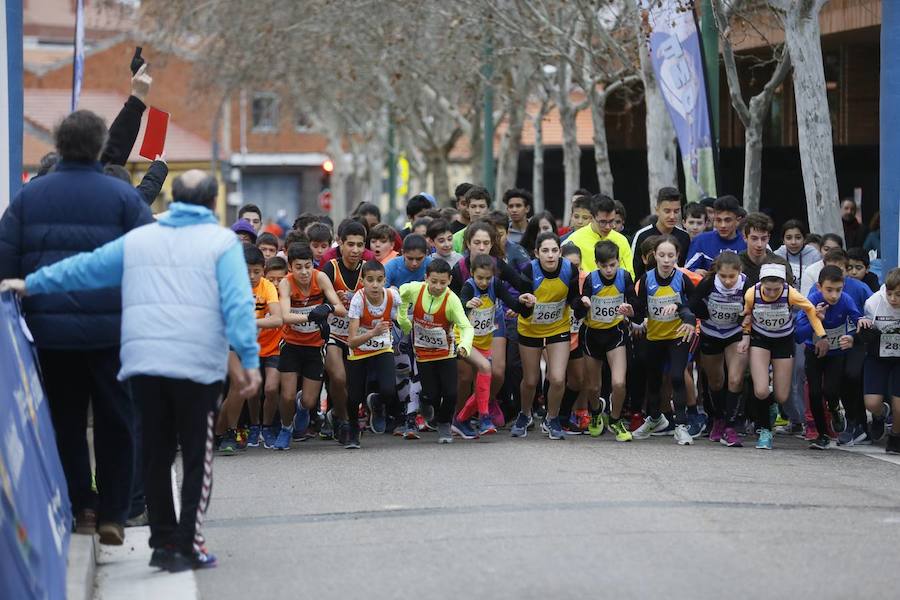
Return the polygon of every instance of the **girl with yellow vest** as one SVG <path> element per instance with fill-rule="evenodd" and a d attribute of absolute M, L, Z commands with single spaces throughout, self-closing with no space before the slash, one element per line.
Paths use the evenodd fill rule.
<path fill-rule="evenodd" d="M 374 374 L 378 389 L 370 406 L 373 433 L 384 433 L 384 426 L 374 427 L 375 421 L 383 421 L 385 407 L 394 405 L 396 398 L 392 330 L 392 322 L 395 318 L 400 304 L 400 296 L 394 288 L 384 289 L 385 273 L 383 265 L 378 260 L 370 260 L 363 265 L 361 275 L 363 289 L 356 291 L 351 299 L 348 311 L 349 322 L 347 339 L 349 348 L 347 371 L 349 387 L 349 415 L 356 415 L 364 398 L 369 375 Z M 359 420 L 353 417 L 350 421 L 350 435 L 345 447 L 351 449 L 359 449 Z"/>
<path fill-rule="evenodd" d="M 694 285 L 690 279 L 677 269 L 678 251 L 678 241 L 671 235 L 661 235 L 655 240 L 653 257 L 654 267 L 642 275 L 638 283 L 637 303 L 634 308 L 636 322 L 647 320 L 646 328 L 647 416 L 643 424 L 632 432 L 633 439 L 645 439 L 655 432 L 668 428 L 668 420 L 660 411 L 660 390 L 665 376 L 669 375 L 675 401 L 676 413 L 680 413 L 685 404 L 685 394 L 684 371 L 689 358 L 690 342 L 695 332 L 696 320 L 689 307 L 689 299 L 694 291 Z M 685 424 L 677 424 L 675 430 L 675 440 L 680 445 L 688 445 L 694 442 Z"/>
<path fill-rule="evenodd" d="M 567 259 L 561 258 L 559 238 L 550 231 L 537 236 L 534 250 L 537 257 L 524 267 L 522 274 L 532 282 L 532 292 L 519 297 L 522 304 L 534 310 L 530 316 L 520 315 L 518 321 L 519 349 L 522 363 L 523 377 L 521 385 L 521 410 L 512 428 L 512 437 L 526 437 L 528 427 L 533 423 L 532 408 L 535 391 L 540 375 L 540 363 L 542 355 L 546 349 L 547 378 L 549 382 L 547 418 L 541 428 L 553 439 L 565 439 L 559 418 L 559 411 L 565 386 L 565 377 L 570 351 L 570 306 L 580 302 L 580 291 L 578 287 L 578 272 Z"/>

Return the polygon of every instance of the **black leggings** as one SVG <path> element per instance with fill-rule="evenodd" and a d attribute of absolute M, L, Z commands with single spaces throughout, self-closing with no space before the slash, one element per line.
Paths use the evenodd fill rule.
<path fill-rule="evenodd" d="M 646 341 L 646 356 L 645 360 L 647 385 L 647 414 L 654 418 L 658 418 L 661 412 L 660 407 L 660 390 L 665 374 L 670 376 L 675 402 L 676 412 L 680 413 L 685 404 L 685 396 L 684 373 L 687 363 L 690 347 L 689 343 L 684 342 L 680 339 L 674 340 Z"/>
<path fill-rule="evenodd" d="M 366 358 L 355 360 L 349 360 L 345 362 L 348 381 L 348 414 L 350 418 L 351 429 L 359 420 L 355 418 L 366 395 L 370 374 L 374 376 L 380 400 L 386 408 L 389 414 L 396 414 L 396 398 L 395 363 L 393 353 L 386 352 Z"/>
<path fill-rule="evenodd" d="M 841 398 L 846 413 L 847 419 L 856 424 L 866 424 L 867 418 L 863 396 L 863 369 L 866 353 L 864 344 L 857 340 L 855 345 L 845 355 L 845 365 L 843 377 L 841 383 Z"/>
<path fill-rule="evenodd" d="M 437 422 L 442 425 L 451 423 L 457 400 L 458 380 L 458 371 L 455 357 L 446 359 L 418 363 L 419 375 L 423 391 L 435 408 Z"/>
<path fill-rule="evenodd" d="M 805 370 L 809 388 L 810 408 L 818 431 L 823 435 L 826 430 L 826 424 L 823 403 L 823 399 L 827 402 L 829 409 L 832 413 L 836 410 L 840 399 L 841 383 L 845 370 L 846 359 L 844 354 L 821 357 L 817 357 L 814 350 L 808 347 L 805 351 Z"/>

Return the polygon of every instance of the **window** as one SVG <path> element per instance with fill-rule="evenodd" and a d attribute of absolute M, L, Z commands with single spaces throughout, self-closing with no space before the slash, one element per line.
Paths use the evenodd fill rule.
<path fill-rule="evenodd" d="M 276 95 L 271 93 L 257 93 L 253 96 L 251 109 L 252 115 L 252 129 L 255 131 L 275 131 L 278 127 L 278 99 Z"/>
<path fill-rule="evenodd" d="M 302 111 L 297 110 L 295 114 L 295 127 L 296 131 L 300 132 L 304 132 L 309 131 L 313 129 L 313 123 L 308 114 Z"/>

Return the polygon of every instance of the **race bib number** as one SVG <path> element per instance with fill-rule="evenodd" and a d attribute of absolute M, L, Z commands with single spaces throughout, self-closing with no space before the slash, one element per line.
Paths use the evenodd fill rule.
<path fill-rule="evenodd" d="M 425 349 L 449 350 L 449 343 L 447 333 L 442 327 L 426 327 L 415 323 L 414 328 L 414 346 Z"/>
<path fill-rule="evenodd" d="M 565 300 L 557 302 L 543 303 L 537 303 L 534 308 L 534 312 L 532 318 L 532 323 L 536 325 L 545 325 L 559 322 L 562 317 L 565 306 Z"/>
<path fill-rule="evenodd" d="M 840 338 L 847 334 L 846 325 L 841 325 L 841 326 L 825 330 L 825 336 L 828 341 L 830 351 L 831 350 L 835 350 L 840 348 Z"/>
<path fill-rule="evenodd" d="M 579 331 L 585 319 L 577 319 L 573 312 L 570 315 L 570 334 L 577 334 Z"/>
<path fill-rule="evenodd" d="M 757 326 L 765 330 L 775 332 L 779 331 L 791 322 L 791 314 L 789 306 L 782 304 L 777 306 L 761 305 L 754 306 L 753 311 L 753 318 Z"/>
<path fill-rule="evenodd" d="M 392 334 L 390 329 L 387 331 L 371 338 L 357 348 L 358 352 L 370 352 L 388 349 L 392 347 Z M 370 329 L 360 327 L 358 331 L 360 335 L 367 333 Z"/>
<path fill-rule="evenodd" d="M 620 294 L 619 295 L 610 297 L 591 296 L 591 320 L 603 323 L 613 323 L 619 316 L 618 309 L 624 302 L 624 295 Z"/>
<path fill-rule="evenodd" d="M 481 337 L 491 334 L 495 329 L 495 307 L 474 309 L 470 313 L 470 321 L 473 325 L 475 337 Z"/>
<path fill-rule="evenodd" d="M 900 334 L 896 333 L 892 333 L 890 334 L 882 334 L 880 338 L 879 349 L 879 356 L 883 358 L 900 358 Z"/>
<path fill-rule="evenodd" d="M 677 311 L 670 315 L 663 315 L 663 309 L 667 306 L 673 304 L 677 304 L 678 296 L 673 294 L 665 296 L 648 296 L 648 305 L 649 319 L 661 322 L 671 322 L 680 319 Z"/>
<path fill-rule="evenodd" d="M 307 321 L 306 323 L 300 324 L 295 323 L 291 324 L 291 328 L 297 332 L 306 333 L 313 333 L 318 331 L 318 327 L 316 323 Z M 308 306 L 306 307 L 291 307 L 290 312 L 293 314 L 308 316 L 316 306 Z"/>
<path fill-rule="evenodd" d="M 339 317 L 333 314 L 329 316 L 328 322 L 330 327 L 331 335 L 334 336 L 346 338 L 349 334 L 349 316 Z"/>
<path fill-rule="evenodd" d="M 711 321 L 715 324 L 721 326 L 733 326 L 741 323 L 741 313 L 743 309 L 743 303 L 738 303 L 720 302 L 709 298 L 708 303 L 708 309 Z"/>

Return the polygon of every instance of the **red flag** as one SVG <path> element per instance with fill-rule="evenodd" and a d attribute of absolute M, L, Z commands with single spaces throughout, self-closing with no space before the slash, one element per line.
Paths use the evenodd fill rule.
<path fill-rule="evenodd" d="M 147 124 L 139 155 L 150 160 L 155 160 L 157 156 L 163 154 L 164 149 L 168 123 L 170 114 L 150 106 Z"/>

